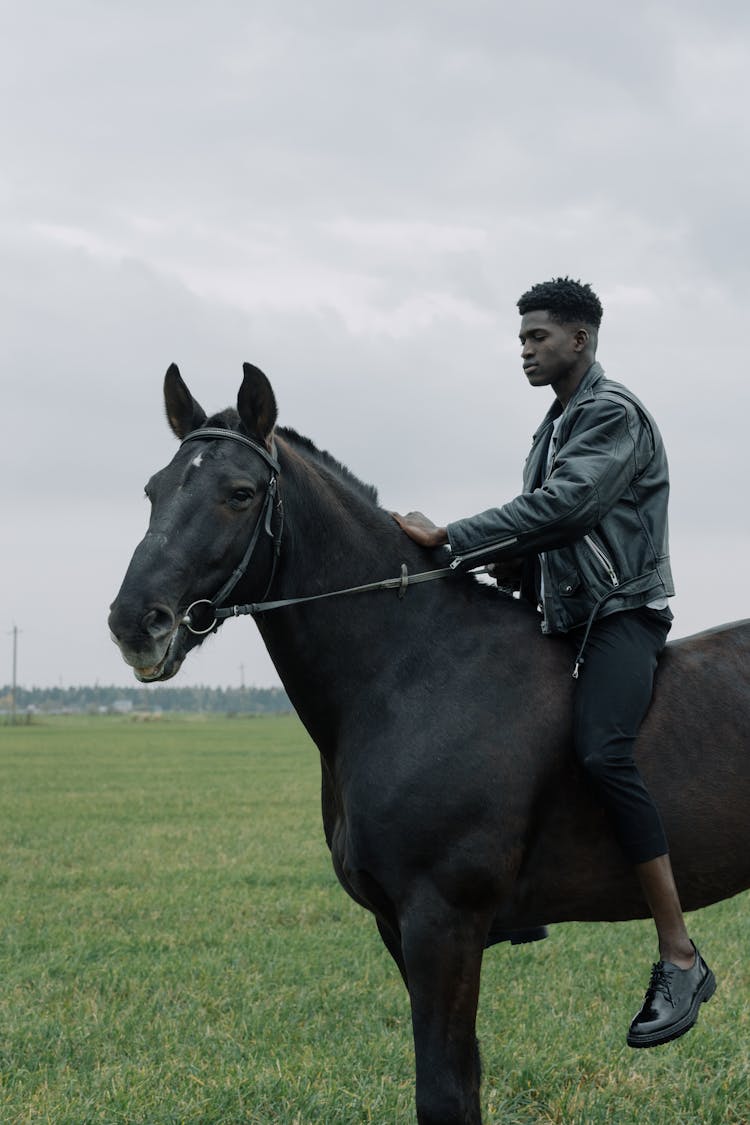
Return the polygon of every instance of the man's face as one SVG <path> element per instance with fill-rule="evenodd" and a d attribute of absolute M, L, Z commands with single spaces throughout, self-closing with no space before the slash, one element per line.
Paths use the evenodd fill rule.
<path fill-rule="evenodd" d="M 522 317 L 519 335 L 522 346 L 522 357 L 524 372 L 531 386 L 554 386 L 573 377 L 580 367 L 582 350 L 580 329 L 573 325 L 560 323 L 552 319 L 547 311 L 532 311 Z"/>

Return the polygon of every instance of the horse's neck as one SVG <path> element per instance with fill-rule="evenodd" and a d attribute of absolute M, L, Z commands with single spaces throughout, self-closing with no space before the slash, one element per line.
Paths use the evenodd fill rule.
<path fill-rule="evenodd" d="M 429 559 L 398 529 L 388 515 L 347 484 L 296 453 L 284 460 L 281 477 L 284 512 L 284 529 L 278 573 L 270 596 L 275 600 L 317 595 L 398 576 L 403 561 L 411 573 L 430 568 Z M 407 598 L 402 608 L 395 591 L 343 595 L 260 615 L 256 623 L 288 693 L 319 746 L 331 738 L 343 711 L 358 694 L 371 690 L 379 668 L 390 659 L 387 619 L 396 611 L 401 618 L 409 611 Z"/>
<path fill-rule="evenodd" d="M 389 516 L 355 486 L 337 478 L 336 472 L 294 453 L 282 466 L 281 483 L 285 525 L 282 544 L 279 583 L 285 597 L 324 592 L 386 577 L 384 566 L 394 567 L 402 555 L 413 559 L 422 553 L 403 534 Z"/>

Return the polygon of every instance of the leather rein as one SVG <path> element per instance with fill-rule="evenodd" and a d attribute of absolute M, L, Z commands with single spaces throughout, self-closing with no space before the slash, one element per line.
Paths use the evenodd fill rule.
<path fill-rule="evenodd" d="M 252 450 L 262 458 L 271 470 L 263 505 L 246 550 L 239 564 L 214 597 L 195 600 L 190 604 L 179 622 L 195 635 L 201 636 L 210 633 L 219 622 L 229 617 L 258 614 L 299 604 L 369 591 L 395 589 L 402 599 L 408 586 L 452 576 L 462 559 L 454 559 L 450 565 L 429 571 L 410 574 L 405 563 L 401 564 L 401 574 L 396 577 L 317 594 L 270 601 L 265 600 L 273 583 L 280 554 L 283 529 L 283 508 L 278 489 L 280 466 L 276 456 L 276 448 L 273 444 L 270 452 L 262 445 L 243 435 L 231 430 L 207 427 L 188 433 L 183 439 L 181 445 L 197 440 L 221 439 L 235 441 Z M 246 572 L 263 531 L 273 542 L 273 561 L 271 574 L 261 602 L 222 606 Z M 212 618 L 210 624 L 201 628 L 195 618 L 203 613 L 197 607 L 205 607 Z M 278 513 L 277 532 L 273 531 L 274 509 Z"/>

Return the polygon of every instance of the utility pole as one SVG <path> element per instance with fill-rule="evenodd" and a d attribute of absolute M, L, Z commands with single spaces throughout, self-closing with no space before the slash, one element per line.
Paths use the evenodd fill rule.
<path fill-rule="evenodd" d="M 11 706 L 11 725 L 16 725 L 16 698 L 17 676 L 17 646 L 18 628 L 14 623 L 12 631 L 13 642 L 12 669 Z"/>

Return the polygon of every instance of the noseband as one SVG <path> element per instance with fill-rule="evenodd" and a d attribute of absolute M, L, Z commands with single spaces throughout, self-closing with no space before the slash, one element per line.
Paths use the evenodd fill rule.
<path fill-rule="evenodd" d="M 209 427 L 193 431 L 185 436 L 181 444 L 181 449 L 186 443 L 196 440 L 224 439 L 234 441 L 250 448 L 264 460 L 271 470 L 263 506 L 255 525 L 249 544 L 238 566 L 213 598 L 195 600 L 187 609 L 180 622 L 194 635 L 205 635 L 215 627 L 217 620 L 216 609 L 229 595 L 246 572 L 258 542 L 262 529 L 273 541 L 274 548 L 272 569 L 264 596 L 266 597 L 273 581 L 280 552 L 283 526 L 283 510 L 277 487 L 280 465 L 275 455 L 276 451 L 273 445 L 271 453 L 262 445 L 232 430 Z M 208 606 L 212 612 L 212 621 L 206 628 L 198 628 L 190 617 L 198 606 Z M 274 505 L 279 511 L 278 533 L 274 535 L 272 525 Z"/>

